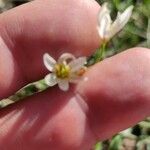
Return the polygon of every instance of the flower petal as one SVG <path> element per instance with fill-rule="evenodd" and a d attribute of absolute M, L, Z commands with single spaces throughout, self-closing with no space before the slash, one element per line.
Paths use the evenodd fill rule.
<path fill-rule="evenodd" d="M 67 80 L 59 80 L 58 83 L 59 88 L 64 91 L 68 91 L 69 89 L 69 81 Z"/>
<path fill-rule="evenodd" d="M 87 60 L 86 61 L 86 57 L 80 57 L 72 61 L 68 64 L 70 67 L 72 72 L 73 72 L 77 71 L 83 67 Z"/>
<path fill-rule="evenodd" d="M 110 12 L 107 5 L 109 4 L 106 3 L 105 2 L 100 10 L 99 14 L 98 15 L 98 28 L 97 26 L 98 32 L 99 34 L 102 39 L 104 39 L 107 37 L 105 36 L 106 34 L 110 29 L 110 28 L 112 21 L 110 16 Z"/>
<path fill-rule="evenodd" d="M 45 79 L 45 83 L 49 86 L 51 87 L 57 84 L 57 78 L 55 74 L 51 73 L 51 74 L 46 75 L 44 79 Z"/>
<path fill-rule="evenodd" d="M 78 76 L 74 74 L 72 74 L 69 80 L 70 83 L 72 83 L 76 84 L 81 81 L 87 81 L 88 79 L 88 77 L 84 76 Z"/>
<path fill-rule="evenodd" d="M 101 8 L 98 15 L 98 23 L 100 23 L 103 18 L 103 16 L 107 15 L 105 14 L 110 14 L 110 12 L 108 8 L 108 3 L 104 3 Z"/>
<path fill-rule="evenodd" d="M 61 64 L 70 60 L 70 61 L 75 59 L 75 56 L 70 53 L 65 53 L 61 55 L 58 60 L 58 64 Z"/>
<path fill-rule="evenodd" d="M 55 64 L 56 64 L 56 61 L 47 53 L 46 52 L 43 56 L 43 60 L 44 64 L 48 70 L 52 72 Z"/>
<path fill-rule="evenodd" d="M 106 37 L 106 33 L 110 30 L 111 22 L 110 15 L 106 14 L 108 15 L 103 16 L 103 17 L 100 23 L 99 24 L 98 28 L 97 26 L 98 32 L 99 34 L 102 39 L 105 39 Z"/>
<path fill-rule="evenodd" d="M 80 76 L 81 77 L 75 78 L 70 78 L 69 81 L 71 83 L 77 84 L 79 82 L 84 78 Z"/>
<path fill-rule="evenodd" d="M 132 5 L 128 7 L 122 14 L 118 13 L 117 17 L 113 24 L 112 23 L 110 34 L 111 32 L 110 37 L 112 37 L 117 33 L 126 25 L 130 18 L 132 14 L 133 6 Z"/>

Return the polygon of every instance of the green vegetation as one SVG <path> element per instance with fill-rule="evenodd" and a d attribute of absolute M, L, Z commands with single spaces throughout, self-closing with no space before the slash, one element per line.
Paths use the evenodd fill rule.
<path fill-rule="evenodd" d="M 112 18 L 114 18 L 114 20 L 116 16 L 118 11 L 122 11 L 126 8 L 131 5 L 134 5 L 134 9 L 133 14 L 129 22 L 121 32 L 114 37 L 110 43 L 108 48 L 107 49 L 106 57 L 111 56 L 122 51 L 132 47 L 140 46 L 145 47 L 149 47 L 150 49 L 150 0 L 124 0 L 126 1 L 120 0 L 111 0 L 113 1 L 107 0 L 96 0 L 101 4 L 105 2 L 108 2 L 110 7 L 112 11 L 111 12 Z"/>

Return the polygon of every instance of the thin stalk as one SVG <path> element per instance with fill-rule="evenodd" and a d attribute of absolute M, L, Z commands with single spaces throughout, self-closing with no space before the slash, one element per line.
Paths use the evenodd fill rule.
<path fill-rule="evenodd" d="M 93 55 L 88 58 L 86 66 L 88 67 L 91 66 L 100 61 L 104 59 L 103 58 L 105 51 L 107 43 L 105 41 L 96 51 Z"/>
<path fill-rule="evenodd" d="M 99 50 L 99 60 L 98 61 L 104 60 L 103 59 L 103 58 L 105 51 L 106 47 L 106 43 L 103 43 L 100 49 Z"/>
<path fill-rule="evenodd" d="M 45 84 L 44 79 L 41 80 L 33 83 L 32 83 L 24 87 L 20 90 L 15 93 L 15 94 L 11 96 L 7 99 L 4 99 L 0 101 L 0 109 L 4 108 L 19 101 L 21 101 L 30 96 L 35 95 L 33 94 L 41 92 L 47 89 L 49 87 Z"/>

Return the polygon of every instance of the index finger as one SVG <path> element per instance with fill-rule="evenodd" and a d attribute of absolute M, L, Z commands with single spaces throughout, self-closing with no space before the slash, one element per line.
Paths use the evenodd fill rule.
<path fill-rule="evenodd" d="M 0 98 L 7 96 L 21 87 L 26 84 L 33 81 L 38 80 L 43 77 L 46 73 L 46 71 L 43 66 L 42 57 L 45 52 L 49 52 L 53 57 L 58 57 L 61 53 L 68 52 L 75 54 L 76 56 L 83 55 L 88 55 L 98 46 L 99 40 L 96 29 L 97 19 L 96 19 L 99 6 L 95 1 L 91 1 L 61 0 L 63 1 L 55 0 L 56 1 L 48 0 L 41 1 L 34 1 L 11 10 L 5 13 L 0 16 L 0 57 L 0 89 L 1 91 Z"/>

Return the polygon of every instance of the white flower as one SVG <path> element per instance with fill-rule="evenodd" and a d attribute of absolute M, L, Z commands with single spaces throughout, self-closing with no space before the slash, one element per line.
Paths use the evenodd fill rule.
<path fill-rule="evenodd" d="M 47 53 L 43 55 L 43 58 L 44 64 L 46 67 L 51 73 L 46 76 L 45 79 L 46 84 L 50 86 L 54 86 L 54 85 L 58 84 L 59 88 L 64 91 L 67 91 L 69 88 L 69 82 L 72 83 L 77 83 L 81 77 L 85 70 L 85 68 L 84 66 L 86 62 L 86 57 L 82 57 L 76 58 L 72 54 L 68 53 L 65 53 L 60 56 L 57 62 L 56 61 L 56 60 L 52 58 L 49 54 L 48 55 Z"/>
<path fill-rule="evenodd" d="M 109 40 L 124 27 L 129 20 L 132 14 L 133 7 L 132 5 L 127 8 L 123 13 L 118 12 L 118 14 L 115 21 L 114 20 L 113 24 L 110 16 L 110 12 L 108 8 L 107 3 L 104 3 L 103 6 L 102 6 L 98 16 L 98 32 L 102 40 L 107 41 Z"/>

